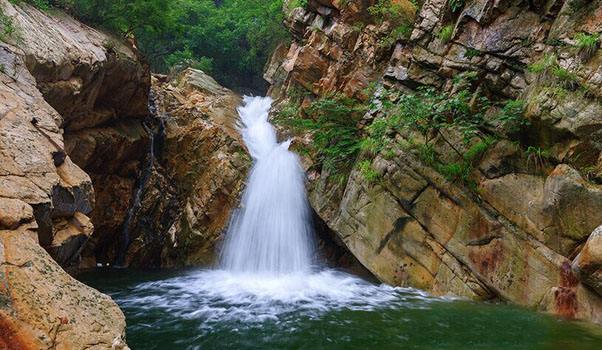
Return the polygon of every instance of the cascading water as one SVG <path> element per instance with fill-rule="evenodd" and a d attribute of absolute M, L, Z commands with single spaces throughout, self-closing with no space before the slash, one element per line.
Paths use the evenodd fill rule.
<path fill-rule="evenodd" d="M 538 334 L 572 333 L 575 339 L 586 339 L 588 335 L 575 328 L 570 329 L 554 320 L 547 326 L 520 311 L 514 317 L 507 317 L 509 310 L 492 312 L 490 307 L 466 303 L 449 303 L 448 299 L 434 298 L 418 290 L 371 284 L 356 277 L 339 271 L 311 266 L 313 250 L 312 235 L 304 186 L 304 174 L 295 155 L 288 150 L 289 142 L 277 143 L 275 130 L 267 121 L 271 99 L 246 97 L 244 106 L 239 109 L 242 125 L 241 132 L 255 162 L 239 209 L 232 219 L 218 269 L 193 271 L 170 278 L 159 276 L 150 282 L 138 283 L 120 290 L 121 276 L 112 281 L 106 275 L 107 290 L 124 311 L 128 319 L 128 342 L 133 348 L 148 349 L 343 349 L 392 348 L 423 349 L 467 349 L 516 348 L 516 335 L 529 334 L 528 339 L 523 339 L 526 348 L 554 349 L 548 344 L 559 344 L 562 348 L 599 349 L 598 337 L 583 342 L 586 346 L 571 347 L 552 338 L 537 338 Z M 540 331 L 554 326 L 554 331 Z"/>
<path fill-rule="evenodd" d="M 227 235 L 221 258 L 221 264 L 223 268 L 230 271 L 265 274 L 309 273 L 311 267 L 311 260 L 313 253 L 313 236 L 308 205 L 304 185 L 304 172 L 300 165 L 297 155 L 289 151 L 290 140 L 278 145 L 276 138 L 276 132 L 267 119 L 272 100 L 268 97 L 245 97 L 243 106 L 238 109 L 243 125 L 242 136 L 255 162 L 250 175 L 247 186 L 242 198 L 241 207 L 234 215 Z"/>

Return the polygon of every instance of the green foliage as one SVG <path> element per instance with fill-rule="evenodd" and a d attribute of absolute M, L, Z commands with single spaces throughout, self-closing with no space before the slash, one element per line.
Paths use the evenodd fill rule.
<path fill-rule="evenodd" d="M 466 162 L 470 164 L 474 163 L 474 162 L 479 160 L 480 158 L 489 148 L 495 141 L 495 139 L 489 136 L 484 138 L 481 140 L 475 143 L 464 153 L 463 157 Z"/>
<path fill-rule="evenodd" d="M 24 2 L 36 7 L 42 10 L 46 10 L 50 9 L 51 1 L 47 0 L 10 0 L 10 2 L 14 4 L 18 4 L 22 2 Z M 57 3 L 61 3 L 60 1 Z"/>
<path fill-rule="evenodd" d="M 317 99 L 305 110 L 306 116 L 303 118 L 295 107 L 288 106 L 283 109 L 274 122 L 288 126 L 298 132 L 311 132 L 313 139 L 312 148 L 316 155 L 316 158 L 323 168 L 331 174 L 345 175 L 351 167 L 361 147 L 361 140 L 357 123 L 366 111 L 365 106 L 353 99 L 341 96 L 332 96 Z"/>
<path fill-rule="evenodd" d="M 283 17 L 282 8 L 283 0 L 96 0 L 27 0 L 42 8 L 47 4 L 62 7 L 88 24 L 103 28 L 126 37 L 136 36 L 139 48 L 149 61 L 154 71 L 166 72 L 175 65 L 182 66 L 194 66 L 213 73 L 219 82 L 234 89 L 249 89 L 262 91 L 267 86 L 262 77 L 264 65 L 277 44 L 288 39 L 288 35 L 282 24 Z M 307 0 L 299 0 L 300 5 L 306 4 Z"/>
<path fill-rule="evenodd" d="M 448 164 L 440 164 L 436 169 L 449 181 L 462 180 L 467 182 L 472 168 L 464 163 L 452 163 Z"/>
<path fill-rule="evenodd" d="M 0 64 L 0 73 L 6 73 L 6 68 L 4 64 Z"/>
<path fill-rule="evenodd" d="M 369 182 L 376 182 L 380 177 L 379 173 L 372 167 L 372 162 L 369 160 L 364 160 L 359 163 L 359 168 L 360 172 L 365 179 Z"/>
<path fill-rule="evenodd" d="M 409 1 L 397 1 L 393 2 L 392 0 L 378 0 L 374 5 L 368 8 L 369 13 L 375 18 L 379 20 L 386 20 L 398 24 L 400 23 L 410 25 L 417 9 L 415 5 Z"/>
<path fill-rule="evenodd" d="M 556 66 L 552 68 L 552 73 L 561 83 L 570 88 L 574 88 L 579 85 L 577 75 L 564 68 L 557 66 Z"/>
<path fill-rule="evenodd" d="M 453 11 L 451 12 L 456 12 L 460 10 L 464 7 L 465 3 L 465 0 L 450 0 L 449 3 L 450 5 L 450 9 Z"/>
<path fill-rule="evenodd" d="M 409 25 L 402 24 L 391 31 L 387 36 L 380 40 L 379 45 L 382 47 L 390 47 L 395 44 L 398 40 L 403 39 L 408 39 L 413 29 Z"/>
<path fill-rule="evenodd" d="M 545 77 L 553 77 L 563 88 L 574 89 L 580 86 L 578 78 L 576 74 L 560 66 L 557 59 L 556 55 L 552 54 L 546 54 L 542 59 L 528 66 L 528 70 L 533 73 L 539 74 Z"/>
<path fill-rule="evenodd" d="M 419 159 L 426 164 L 430 166 L 434 165 L 437 161 L 437 156 L 433 146 L 430 144 L 421 144 L 417 146 L 418 154 Z"/>
<path fill-rule="evenodd" d="M 510 132 L 515 132 L 519 131 L 522 127 L 528 125 L 529 121 L 523 116 L 525 108 L 525 102 L 522 100 L 508 100 L 504 105 L 501 110 L 497 117 L 497 118 L 506 128 Z"/>
<path fill-rule="evenodd" d="M 470 105 L 473 97 L 468 89 L 461 89 L 453 94 L 439 93 L 434 88 L 421 88 L 416 93 L 404 94 L 394 104 L 386 109 L 387 118 L 377 118 L 368 128 L 368 139 L 363 144 L 364 148 L 378 153 L 389 145 L 392 134 L 401 133 L 407 130 L 414 130 L 422 134 L 427 144 L 431 138 L 440 135 L 442 129 L 453 128 L 461 132 L 466 140 L 473 138 L 479 127 L 484 124 L 484 112 L 488 105 L 484 99 L 477 99 L 479 105 L 474 108 Z"/>
<path fill-rule="evenodd" d="M 183 50 L 179 50 L 167 56 L 165 61 L 168 65 L 173 67 L 178 66 L 181 68 L 185 68 L 189 67 L 201 70 L 206 73 L 209 74 L 213 73 L 213 59 L 208 57 L 199 57 L 194 55 L 192 51 L 188 48 L 184 48 Z"/>
<path fill-rule="evenodd" d="M 445 43 L 449 42 L 452 38 L 454 29 L 452 25 L 446 25 L 439 31 L 437 35 L 440 40 Z"/>
<path fill-rule="evenodd" d="M 545 54 L 543 58 L 542 58 L 536 62 L 528 66 L 528 70 L 533 73 L 542 73 L 549 69 L 549 68 L 557 65 L 558 64 L 557 60 L 556 55 L 552 54 Z"/>
<path fill-rule="evenodd" d="M 297 8 L 301 7 L 302 8 L 306 8 L 308 4 L 308 0 L 294 0 L 289 4 L 290 8 Z"/>
<path fill-rule="evenodd" d="M 552 157 L 550 151 L 539 147 L 529 146 L 525 152 L 527 156 L 527 164 L 533 164 L 535 169 L 543 171 L 546 167 L 549 161 Z"/>
<path fill-rule="evenodd" d="M 12 18 L 8 16 L 2 12 L 0 12 L 0 41 L 4 42 L 13 37 L 16 35 L 16 29 L 13 22 Z"/>
<path fill-rule="evenodd" d="M 473 48 L 467 48 L 464 54 L 464 58 L 465 57 L 469 59 L 479 56 L 482 53 L 478 50 Z"/>
<path fill-rule="evenodd" d="M 578 33 L 574 38 L 576 42 L 576 46 L 581 49 L 596 50 L 599 43 L 600 34 L 594 34 Z"/>

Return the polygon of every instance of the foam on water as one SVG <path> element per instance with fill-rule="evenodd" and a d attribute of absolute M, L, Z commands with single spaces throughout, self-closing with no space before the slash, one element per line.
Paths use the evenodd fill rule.
<path fill-rule="evenodd" d="M 326 270 L 310 274 L 265 275 L 261 276 L 222 270 L 204 270 L 190 273 L 186 275 L 164 280 L 139 284 L 125 294 L 116 297 L 121 307 L 141 310 L 150 309 L 166 311 L 174 317 L 182 319 L 199 320 L 208 328 L 214 323 L 237 322 L 251 326 L 259 322 L 277 321 L 294 313 L 295 317 L 318 317 L 326 312 L 343 309 L 369 311 L 383 309 L 406 307 L 428 307 L 429 302 L 442 299 L 430 297 L 423 292 L 414 289 L 393 287 L 386 285 L 375 285 L 345 273 L 333 270 Z"/>
<path fill-rule="evenodd" d="M 311 268 L 314 249 L 310 210 L 305 191 L 305 176 L 297 156 L 288 149 L 290 142 L 277 143 L 276 132 L 268 120 L 268 113 L 272 102 L 271 98 L 245 97 L 243 106 L 239 108 L 242 125 L 241 132 L 254 161 L 253 167 L 238 212 L 233 215 L 221 256 L 220 269 L 199 271 L 175 278 L 141 284 L 116 299 L 122 307 L 138 310 L 154 309 L 166 311 L 175 318 L 201 321 L 202 327 L 209 328 L 214 324 L 230 321 L 242 325 L 268 321 L 279 321 L 301 317 L 317 317 L 326 312 L 344 309 L 366 311 L 412 305 L 415 309 L 434 299 L 417 290 L 396 288 L 385 285 L 375 285 L 343 272 L 327 269 Z"/>

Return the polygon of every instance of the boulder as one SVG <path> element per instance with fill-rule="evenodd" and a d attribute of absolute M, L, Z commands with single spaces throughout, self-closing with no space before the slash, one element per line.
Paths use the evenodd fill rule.
<path fill-rule="evenodd" d="M 578 278 L 595 290 L 598 294 L 602 295 L 602 226 L 598 226 L 589 237 L 581 251 L 573 261 L 572 268 Z"/>

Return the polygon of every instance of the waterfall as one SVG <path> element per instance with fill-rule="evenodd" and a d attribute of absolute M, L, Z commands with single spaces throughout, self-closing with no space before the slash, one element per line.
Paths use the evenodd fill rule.
<path fill-rule="evenodd" d="M 235 212 L 231 221 L 221 255 L 221 265 L 225 270 L 260 274 L 274 274 L 305 273 L 310 272 L 314 246 L 310 212 L 305 190 L 305 176 L 297 155 L 288 150 L 291 140 L 278 144 L 275 128 L 267 120 L 272 101 L 269 97 L 250 97 L 246 96 L 243 105 L 238 110 L 242 124 L 241 131 L 245 143 L 253 159 L 253 166 L 242 199 L 240 208 Z"/>

